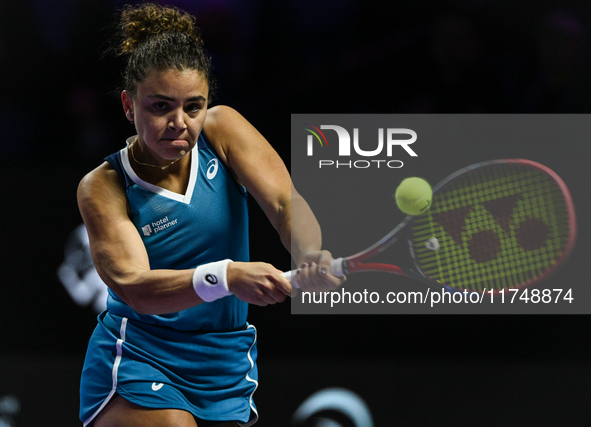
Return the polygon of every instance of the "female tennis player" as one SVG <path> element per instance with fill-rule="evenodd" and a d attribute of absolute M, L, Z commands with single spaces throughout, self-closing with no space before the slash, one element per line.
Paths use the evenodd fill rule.
<path fill-rule="evenodd" d="M 82 179 L 77 194 L 80 211 L 88 230 L 93 260 L 100 275 L 109 288 L 107 310 L 98 316 L 98 324 L 90 340 L 82 374 L 80 417 L 85 426 L 103 427 L 132 426 L 251 426 L 259 417 L 252 397 L 257 386 L 256 329 L 246 321 L 248 304 L 265 305 L 281 302 L 291 294 L 291 285 L 273 265 L 249 261 L 248 242 L 247 191 L 258 202 L 301 270 L 296 281 L 302 290 L 335 290 L 343 281 L 327 273 L 332 256 L 321 248 L 319 225 L 307 204 L 294 189 L 284 163 L 261 134 L 236 111 L 226 106 L 208 107 L 212 85 L 209 60 L 192 16 L 178 9 L 148 3 L 123 9 L 119 24 L 121 36 L 117 51 L 126 58 L 122 103 L 127 119 L 134 123 L 137 135 L 128 138 L 127 145 Z"/>

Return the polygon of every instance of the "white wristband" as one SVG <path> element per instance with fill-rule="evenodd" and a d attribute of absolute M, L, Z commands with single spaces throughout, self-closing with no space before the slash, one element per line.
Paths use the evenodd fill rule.
<path fill-rule="evenodd" d="M 210 302 L 226 296 L 231 295 L 231 293 L 228 288 L 227 279 L 227 265 L 233 260 L 228 259 L 220 261 L 214 262 L 198 266 L 195 270 L 193 276 L 193 286 L 195 291 L 203 301 Z"/>

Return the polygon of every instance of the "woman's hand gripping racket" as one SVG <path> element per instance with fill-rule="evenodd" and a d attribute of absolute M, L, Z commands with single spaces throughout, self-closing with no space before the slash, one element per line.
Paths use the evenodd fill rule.
<path fill-rule="evenodd" d="M 520 159 L 509 159 L 483 162 L 462 169 L 448 177 L 434 187 L 431 208 L 423 214 L 407 217 L 396 227 L 379 241 L 365 250 L 354 255 L 333 260 L 330 273 L 338 277 L 366 271 L 383 271 L 417 279 L 430 284 L 437 284 L 450 290 L 476 292 L 495 292 L 528 286 L 548 276 L 568 257 L 574 245 L 576 233 L 576 220 L 571 196 L 564 182 L 550 169 L 536 162 Z M 407 240 L 410 255 L 409 266 L 405 267 L 386 262 L 370 262 L 371 258 L 383 252 L 398 240 Z M 283 274 L 297 287 L 296 269 Z"/>

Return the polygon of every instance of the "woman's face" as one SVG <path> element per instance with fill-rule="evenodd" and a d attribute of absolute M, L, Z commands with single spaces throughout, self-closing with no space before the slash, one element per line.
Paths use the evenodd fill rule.
<path fill-rule="evenodd" d="M 143 146 L 145 154 L 154 164 L 163 166 L 187 154 L 195 145 L 204 124 L 207 112 L 208 82 L 197 70 L 188 70 L 180 71 L 172 69 L 160 71 L 155 70 L 150 73 L 143 82 L 138 85 L 136 94 L 133 98 L 124 90 L 122 94 L 123 107 L 129 118 L 133 120 L 138 134 L 140 144 Z"/>

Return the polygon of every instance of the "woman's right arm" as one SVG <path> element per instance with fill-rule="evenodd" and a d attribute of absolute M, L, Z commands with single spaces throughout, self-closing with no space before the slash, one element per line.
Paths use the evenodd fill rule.
<path fill-rule="evenodd" d="M 92 258 L 98 273 L 107 286 L 133 309 L 139 313 L 152 314 L 162 314 L 180 311 L 204 302 L 195 292 L 192 283 L 193 270 L 151 270 L 147 252 L 139 234 L 127 214 L 127 203 L 123 186 L 118 174 L 107 162 L 84 177 L 79 185 L 77 193 L 78 205 L 89 235 Z"/>

